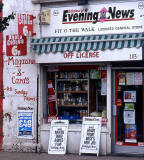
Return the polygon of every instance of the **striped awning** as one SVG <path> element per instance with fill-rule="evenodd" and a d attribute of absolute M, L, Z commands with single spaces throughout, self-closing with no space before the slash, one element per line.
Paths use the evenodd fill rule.
<path fill-rule="evenodd" d="M 98 35 L 82 36 L 78 36 L 58 37 L 51 37 L 36 39 L 31 39 L 31 46 L 34 51 L 39 54 L 44 53 L 68 52 L 77 51 L 85 51 L 94 50 L 92 51 L 100 50 L 104 50 L 108 49 L 112 50 L 114 49 L 131 48 L 135 47 L 137 48 L 142 46 L 144 41 L 144 33 L 134 33 L 130 34 L 120 34 L 102 35 Z"/>

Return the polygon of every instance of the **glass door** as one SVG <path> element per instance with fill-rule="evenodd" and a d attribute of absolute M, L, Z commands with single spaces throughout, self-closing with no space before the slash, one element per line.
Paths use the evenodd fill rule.
<path fill-rule="evenodd" d="M 144 154 L 144 84 L 144 71 L 140 70 L 118 70 L 114 72 L 113 73 L 113 80 L 114 84 L 113 91 L 113 122 L 113 146 L 112 148 L 114 153 L 136 154 Z"/>

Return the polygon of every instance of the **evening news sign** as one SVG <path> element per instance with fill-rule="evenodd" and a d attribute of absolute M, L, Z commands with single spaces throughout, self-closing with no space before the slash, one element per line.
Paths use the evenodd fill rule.
<path fill-rule="evenodd" d="M 42 37 L 53 36 L 60 36 L 71 35 L 69 36 L 76 35 L 90 35 L 103 34 L 130 33 L 134 33 L 143 32 L 144 30 L 144 23 L 143 25 L 144 19 L 144 3 L 143 1 L 139 1 L 137 2 L 129 2 L 119 3 L 105 4 L 93 5 L 81 6 L 77 6 L 61 8 L 51 8 L 50 11 L 50 25 L 44 26 L 43 24 L 42 29 Z"/>
<path fill-rule="evenodd" d="M 101 117 L 84 117 L 83 119 L 81 135 L 80 147 L 80 151 L 79 154 L 81 155 L 82 153 L 86 153 L 97 154 L 98 157 L 99 153 L 99 149 L 100 141 L 101 123 Z"/>

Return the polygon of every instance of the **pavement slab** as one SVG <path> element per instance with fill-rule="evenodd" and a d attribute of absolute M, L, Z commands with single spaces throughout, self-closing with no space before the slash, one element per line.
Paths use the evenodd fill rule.
<path fill-rule="evenodd" d="M 144 160 L 144 157 L 140 156 L 142 157 L 134 156 L 101 156 L 97 157 L 96 155 L 87 155 L 83 154 L 80 156 L 76 154 L 72 154 L 58 155 L 53 155 L 45 153 L 25 153 L 9 152 L 0 152 L 0 160 Z"/>

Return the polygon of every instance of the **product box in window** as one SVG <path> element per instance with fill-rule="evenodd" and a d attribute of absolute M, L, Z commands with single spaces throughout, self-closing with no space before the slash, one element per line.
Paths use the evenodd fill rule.
<path fill-rule="evenodd" d="M 125 142 L 130 143 L 137 143 L 137 142 L 136 135 L 137 137 L 136 129 L 136 125 L 128 124 L 126 125 L 125 126 Z"/>

